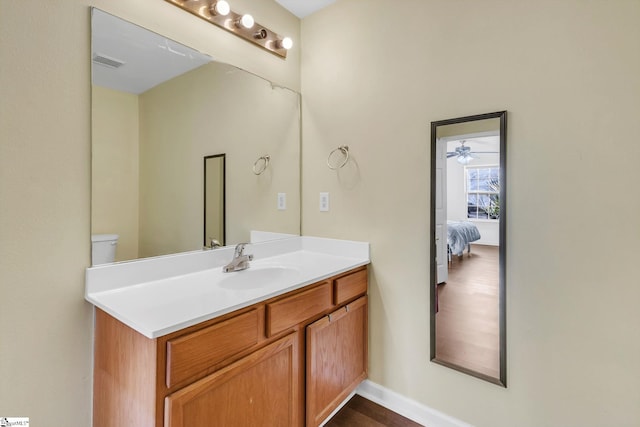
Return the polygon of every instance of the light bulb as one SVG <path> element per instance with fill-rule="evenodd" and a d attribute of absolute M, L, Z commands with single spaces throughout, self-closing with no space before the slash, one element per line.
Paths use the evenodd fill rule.
<path fill-rule="evenodd" d="M 280 43 L 281 47 L 287 50 L 291 49 L 293 45 L 293 43 L 292 39 L 288 37 L 284 37 Z"/>
<path fill-rule="evenodd" d="M 242 26 L 248 29 L 252 28 L 255 22 L 253 17 L 249 14 L 244 14 L 241 19 L 240 22 Z"/>
<path fill-rule="evenodd" d="M 472 156 L 468 154 L 463 154 L 465 155 L 460 156 L 457 158 L 457 162 L 463 165 L 466 165 L 470 163 L 473 158 Z"/>
<path fill-rule="evenodd" d="M 229 14 L 230 10 L 230 6 L 228 2 L 223 0 L 222 0 L 215 2 L 211 9 L 212 14 L 217 15 L 225 16 Z"/>

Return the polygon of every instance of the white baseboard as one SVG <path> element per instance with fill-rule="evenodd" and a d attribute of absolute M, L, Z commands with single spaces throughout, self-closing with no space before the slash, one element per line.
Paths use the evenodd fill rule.
<path fill-rule="evenodd" d="M 473 427 L 472 425 L 461 421 L 443 413 L 412 400 L 369 380 L 365 380 L 356 388 L 356 393 L 363 397 L 389 409 L 413 421 L 428 427 Z"/>

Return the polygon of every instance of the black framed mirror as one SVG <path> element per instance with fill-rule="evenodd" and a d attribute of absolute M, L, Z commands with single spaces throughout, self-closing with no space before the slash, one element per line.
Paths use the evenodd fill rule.
<path fill-rule="evenodd" d="M 226 154 L 217 154 L 204 157 L 204 229 L 203 247 L 214 249 L 220 246 L 224 246 L 226 237 L 225 228 L 226 224 L 225 205 L 226 194 L 225 177 L 225 168 Z"/>
<path fill-rule="evenodd" d="M 431 122 L 430 246 L 431 250 L 430 271 L 431 320 L 430 325 L 430 357 L 433 362 L 499 385 L 506 386 L 506 167 L 507 111 L 488 113 Z"/>

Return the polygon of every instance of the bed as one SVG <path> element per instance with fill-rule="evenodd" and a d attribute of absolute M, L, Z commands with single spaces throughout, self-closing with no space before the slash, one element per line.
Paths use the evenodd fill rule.
<path fill-rule="evenodd" d="M 466 246 L 469 254 L 470 252 L 470 243 L 481 238 L 478 228 L 472 222 L 466 221 L 451 221 L 447 220 L 447 226 L 448 260 L 451 261 L 451 255 L 463 256 L 462 255 Z"/>

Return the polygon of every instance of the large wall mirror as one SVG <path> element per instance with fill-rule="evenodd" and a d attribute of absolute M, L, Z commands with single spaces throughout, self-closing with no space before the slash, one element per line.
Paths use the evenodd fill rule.
<path fill-rule="evenodd" d="M 506 198 L 506 111 L 431 122 L 431 278 L 430 283 L 431 305 L 431 361 L 506 387 L 506 313 L 505 286 Z"/>
<path fill-rule="evenodd" d="M 202 249 L 208 236 L 228 245 L 249 241 L 252 230 L 295 235 L 300 234 L 300 97 L 298 93 L 233 66 L 216 61 L 207 55 L 97 9 L 92 8 L 92 235 L 118 235 L 115 262 Z M 210 173 L 219 155 L 224 155 L 224 174 L 218 182 L 225 186 L 218 189 L 218 203 L 211 203 L 205 208 L 205 157 L 210 159 Z M 255 161 L 269 155 L 269 166 L 259 175 L 253 172 Z M 278 201 L 284 192 L 287 209 L 278 209 Z M 211 227 L 225 227 L 219 231 L 204 230 L 208 220 Z"/>

